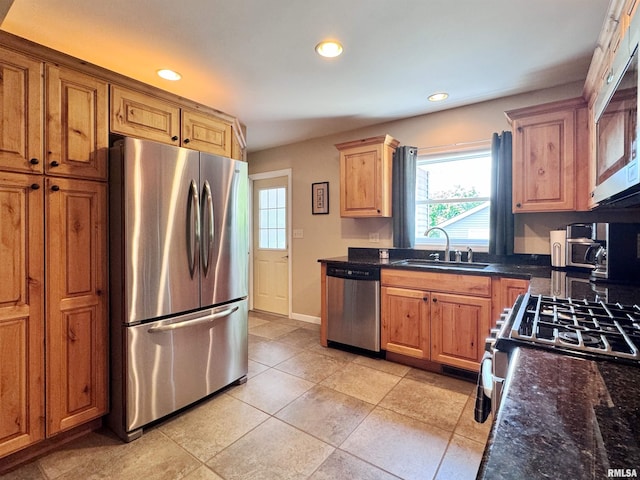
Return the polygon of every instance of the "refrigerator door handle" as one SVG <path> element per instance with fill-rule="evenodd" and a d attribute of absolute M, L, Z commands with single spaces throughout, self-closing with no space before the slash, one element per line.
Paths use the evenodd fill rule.
<path fill-rule="evenodd" d="M 209 182 L 205 180 L 202 195 L 202 203 L 201 207 L 202 211 L 203 230 L 206 237 L 206 243 L 203 243 L 202 253 L 203 273 L 205 277 L 209 275 L 208 274 L 215 232 L 214 215 L 213 200 L 211 188 Z"/>
<path fill-rule="evenodd" d="M 187 242 L 189 267 L 191 278 L 193 278 L 197 269 L 199 255 L 201 234 L 200 227 L 200 215 L 198 193 L 198 189 L 195 180 L 191 180 L 187 204 L 187 218 L 189 223 L 187 223 Z"/>
<path fill-rule="evenodd" d="M 178 329 L 186 328 L 212 322 L 218 319 L 229 316 L 237 311 L 240 307 L 236 306 L 206 316 L 180 322 L 148 328 L 148 333 L 158 333 L 172 331 Z"/>

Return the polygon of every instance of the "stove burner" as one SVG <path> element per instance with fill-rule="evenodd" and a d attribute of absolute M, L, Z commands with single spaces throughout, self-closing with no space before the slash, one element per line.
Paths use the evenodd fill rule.
<path fill-rule="evenodd" d="M 568 330 L 577 331 L 590 331 L 591 329 L 585 326 L 579 325 L 565 325 L 564 328 Z"/>
<path fill-rule="evenodd" d="M 569 343 L 573 345 L 579 345 L 579 336 L 577 332 L 568 331 L 570 332 L 560 332 L 558 335 L 559 339 L 565 342 Z M 596 337 L 587 334 L 583 334 L 582 339 L 585 346 L 596 346 L 600 344 L 600 340 Z"/>
<path fill-rule="evenodd" d="M 508 321 L 511 326 L 503 331 L 503 338 L 518 343 L 523 343 L 547 349 L 554 349 L 566 353 L 575 353 L 598 359 L 604 358 L 619 361 L 640 364 L 640 305 L 626 306 L 615 303 L 597 302 L 547 296 L 526 294 L 518 298 Z"/>

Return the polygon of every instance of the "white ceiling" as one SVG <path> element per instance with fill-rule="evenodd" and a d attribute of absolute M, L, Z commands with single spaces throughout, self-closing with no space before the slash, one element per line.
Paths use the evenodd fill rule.
<path fill-rule="evenodd" d="M 517 93 L 584 80 L 608 9 L 608 0 L 130 0 L 13 0 L 0 29 L 232 114 L 246 124 L 249 151 L 253 151 Z M 343 56 L 325 60 L 314 53 L 315 44 L 328 37 L 338 38 L 344 45 Z M 173 83 L 154 76 L 158 68 L 172 68 L 183 74 L 183 80 Z M 442 104 L 429 104 L 427 95 L 445 89 L 451 97 Z M 0 0 L 6 6 L 12 0 Z"/>

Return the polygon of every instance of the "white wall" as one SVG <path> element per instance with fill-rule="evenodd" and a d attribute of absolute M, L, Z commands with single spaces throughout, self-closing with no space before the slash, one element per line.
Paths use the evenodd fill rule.
<path fill-rule="evenodd" d="M 347 247 L 392 247 L 392 234 L 391 219 L 359 219 L 341 218 L 339 214 L 339 155 L 334 144 L 388 133 L 399 140 L 401 145 L 410 145 L 420 148 L 471 142 L 490 139 L 493 133 L 511 129 L 503 112 L 513 109 L 581 96 L 583 83 L 575 83 L 555 88 L 534 92 L 387 123 L 248 154 L 249 173 L 253 174 L 288 168 L 292 168 L 292 229 L 303 229 L 304 239 L 292 239 L 293 313 L 306 316 L 320 317 L 320 268 L 317 259 L 347 255 Z M 516 217 L 516 253 L 549 254 L 549 231 L 575 221 L 616 220 L 610 214 L 574 213 L 557 214 L 521 214 Z M 311 183 L 329 181 L 330 214 L 326 215 L 311 215 Z M 369 243 L 369 233 L 379 233 L 380 243 Z M 250 143 L 251 134 L 250 129 L 247 135 Z"/>

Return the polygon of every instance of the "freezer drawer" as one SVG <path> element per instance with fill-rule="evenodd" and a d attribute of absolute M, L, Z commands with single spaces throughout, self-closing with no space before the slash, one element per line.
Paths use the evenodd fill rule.
<path fill-rule="evenodd" d="M 126 408 L 125 429 L 128 433 L 194 402 L 246 376 L 248 369 L 248 351 L 247 300 L 241 301 L 179 317 L 125 328 L 127 360 L 126 371 Z"/>

